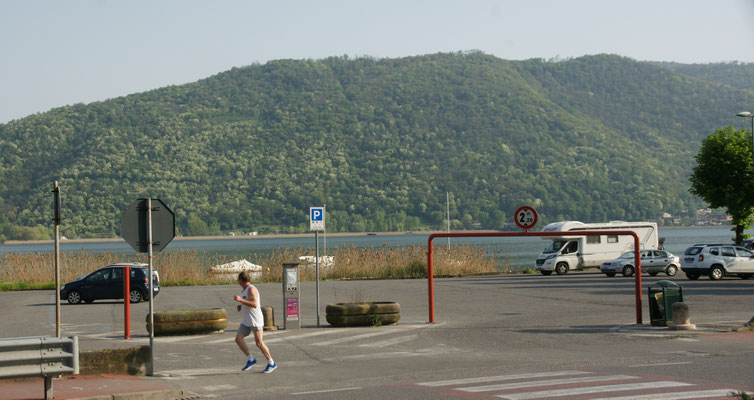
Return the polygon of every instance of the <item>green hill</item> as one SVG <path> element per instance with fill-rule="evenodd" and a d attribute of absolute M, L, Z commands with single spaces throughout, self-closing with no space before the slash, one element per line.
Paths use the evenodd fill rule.
<path fill-rule="evenodd" d="M 688 193 L 688 177 L 701 139 L 719 127 L 738 123 L 735 113 L 754 103 L 754 90 L 738 89 L 675 72 L 663 66 L 610 55 L 591 56 L 560 62 L 504 60 L 477 52 L 385 59 L 282 60 L 230 70 L 197 82 L 84 105 L 63 107 L 0 125 L 0 234 L 7 238 L 45 235 L 49 231 L 52 203 L 50 192 L 54 179 L 61 183 L 64 207 L 62 234 L 71 237 L 119 235 L 121 213 L 136 197 L 160 197 L 176 211 L 179 232 L 187 236 L 231 231 L 294 232 L 306 231 L 308 206 L 328 204 L 328 231 L 398 231 L 442 227 L 445 220 L 446 191 L 451 193 L 451 216 L 457 228 L 499 229 L 510 222 L 514 209 L 527 203 L 539 210 L 543 222 L 570 219 L 587 221 L 628 220 L 657 220 L 665 213 L 692 219 L 702 202 Z"/>

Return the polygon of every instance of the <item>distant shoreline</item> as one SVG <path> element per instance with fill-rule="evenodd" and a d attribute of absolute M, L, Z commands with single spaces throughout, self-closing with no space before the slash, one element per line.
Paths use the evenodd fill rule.
<path fill-rule="evenodd" d="M 204 236 L 177 237 L 172 240 L 174 241 L 217 240 L 256 239 L 272 239 L 314 237 L 314 232 L 310 233 L 284 234 L 243 235 L 225 236 Z M 343 232 L 322 234 L 331 237 L 375 236 L 391 236 L 417 234 L 421 235 L 424 234 L 428 235 L 438 231 L 409 231 L 407 232 L 367 232 L 347 233 Z M 103 243 L 124 241 L 124 238 L 84 238 L 82 239 L 67 239 L 59 241 L 62 243 Z M 41 244 L 53 244 L 55 240 L 8 240 L 1 244 L 8 245 Z"/>
<path fill-rule="evenodd" d="M 307 233 L 285 234 L 240 235 L 229 236 L 203 236 L 177 237 L 172 240 L 176 241 L 214 240 L 241 239 L 274 239 L 311 237 L 315 235 L 312 231 Z M 408 231 L 406 232 L 346 232 L 330 233 L 322 234 L 331 237 L 386 236 L 409 235 L 415 234 L 420 235 L 428 235 L 434 233 L 441 233 L 445 231 Z M 59 241 L 62 243 L 102 243 L 124 241 L 124 238 L 83 238 L 81 239 L 67 239 Z M 0 245 L 50 244 L 54 244 L 54 240 L 8 240 Z M 732 228 L 732 225 L 719 225 L 715 226 L 664 226 L 659 229 L 686 229 L 691 228 L 700 229 L 723 228 Z M 453 233 L 462 232 L 485 232 L 483 231 L 452 231 Z"/>

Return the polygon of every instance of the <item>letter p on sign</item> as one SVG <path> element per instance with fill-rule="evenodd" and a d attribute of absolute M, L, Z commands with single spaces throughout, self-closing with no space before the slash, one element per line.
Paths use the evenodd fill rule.
<path fill-rule="evenodd" d="M 324 207 L 310 207 L 310 231 L 325 231 L 325 216 Z"/>

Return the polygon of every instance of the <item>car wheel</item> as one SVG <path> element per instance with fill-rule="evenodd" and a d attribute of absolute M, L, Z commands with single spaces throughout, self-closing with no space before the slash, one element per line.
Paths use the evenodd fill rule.
<path fill-rule="evenodd" d="M 604 274 L 608 277 L 613 277 L 617 274 L 613 272 L 607 272 Z"/>
<path fill-rule="evenodd" d="M 555 272 L 559 275 L 563 275 L 568 273 L 569 269 L 569 267 L 567 263 L 563 262 L 559 263 L 558 263 L 555 268 Z"/>
<path fill-rule="evenodd" d="M 630 277 L 634 275 L 634 267 L 630 265 L 625 265 L 622 271 L 622 275 L 625 277 Z"/>
<path fill-rule="evenodd" d="M 130 291 L 130 296 L 129 296 L 131 304 L 132 303 L 138 303 L 142 300 L 142 296 L 141 292 L 138 289 L 134 289 Z"/>
<path fill-rule="evenodd" d="M 715 266 L 710 269 L 708 276 L 709 275 L 709 280 L 719 280 L 723 278 L 725 274 L 723 268 L 720 266 Z"/>
<path fill-rule="evenodd" d="M 69 292 L 67 297 L 67 301 L 71 304 L 80 304 L 82 300 L 82 298 L 79 292 L 74 290 L 70 292 Z"/>
<path fill-rule="evenodd" d="M 678 268 L 678 267 L 672 264 L 670 265 L 668 265 L 665 271 L 666 275 L 669 276 L 674 276 L 677 274 Z"/>
<path fill-rule="evenodd" d="M 655 276 L 658 275 L 658 272 L 649 272 L 648 274 L 651 276 Z"/>
<path fill-rule="evenodd" d="M 551 275 L 552 273 L 552 271 L 546 271 L 542 270 L 544 271 L 540 271 L 542 275 L 547 276 Z"/>
<path fill-rule="evenodd" d="M 745 279 L 750 279 L 752 276 L 752 274 L 739 274 L 739 277 L 742 279 L 747 280 Z"/>
<path fill-rule="evenodd" d="M 697 280 L 700 276 L 700 274 L 698 273 L 690 272 L 686 272 L 686 277 L 690 280 Z"/>

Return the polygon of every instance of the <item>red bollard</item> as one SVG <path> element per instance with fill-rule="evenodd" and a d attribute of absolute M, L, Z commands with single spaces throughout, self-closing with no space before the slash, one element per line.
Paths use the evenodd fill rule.
<path fill-rule="evenodd" d="M 124 339 L 131 339 L 130 330 L 130 267 L 126 266 L 123 268 L 124 304 Z"/>

